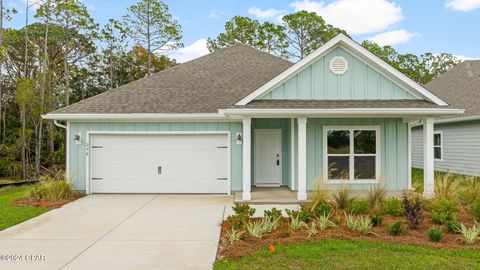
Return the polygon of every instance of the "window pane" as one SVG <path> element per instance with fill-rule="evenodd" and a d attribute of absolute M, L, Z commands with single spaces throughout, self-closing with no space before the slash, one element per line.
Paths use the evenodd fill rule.
<path fill-rule="evenodd" d="M 434 134 L 434 145 L 436 146 L 440 146 L 441 144 L 441 134 Z"/>
<path fill-rule="evenodd" d="M 331 179 L 349 179 L 349 157 L 347 156 L 329 156 L 328 159 L 328 178 Z"/>
<path fill-rule="evenodd" d="M 349 145 L 349 140 L 350 132 L 347 130 L 330 130 L 327 135 L 328 147 L 328 154 L 349 154 L 350 150 Z"/>
<path fill-rule="evenodd" d="M 355 179 L 374 179 L 376 178 L 375 174 L 375 156 L 356 156 L 354 159 L 354 173 Z"/>
<path fill-rule="evenodd" d="M 354 153 L 357 154 L 375 154 L 376 152 L 376 132 L 373 130 L 358 130 L 354 131 Z"/>
<path fill-rule="evenodd" d="M 441 147 L 434 147 L 434 158 L 436 159 L 440 159 L 442 158 L 441 153 Z"/>

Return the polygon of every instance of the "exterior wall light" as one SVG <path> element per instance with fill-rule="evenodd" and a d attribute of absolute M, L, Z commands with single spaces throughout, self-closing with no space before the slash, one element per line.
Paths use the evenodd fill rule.
<path fill-rule="evenodd" d="M 242 133 L 238 132 L 240 133 L 236 133 L 236 144 L 242 144 L 243 142 L 243 140 Z"/>

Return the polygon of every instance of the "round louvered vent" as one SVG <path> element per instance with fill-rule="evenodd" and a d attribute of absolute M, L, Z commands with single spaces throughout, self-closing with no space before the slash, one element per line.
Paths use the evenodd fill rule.
<path fill-rule="evenodd" d="M 346 59 L 345 58 L 340 56 L 335 56 L 330 62 L 330 70 L 335 74 L 339 75 L 343 74 L 347 71 L 348 67 L 348 63 Z"/>

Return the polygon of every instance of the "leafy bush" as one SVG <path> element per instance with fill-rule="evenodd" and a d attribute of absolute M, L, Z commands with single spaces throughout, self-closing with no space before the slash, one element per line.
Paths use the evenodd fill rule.
<path fill-rule="evenodd" d="M 354 215 L 358 215 L 365 214 L 368 210 L 370 205 L 368 201 L 362 199 L 358 199 L 358 200 L 351 201 L 347 206 L 347 212 Z"/>
<path fill-rule="evenodd" d="M 404 231 L 404 229 L 402 225 L 402 223 L 400 220 L 394 223 L 389 225 L 388 227 L 388 231 L 390 235 L 397 236 L 403 233 Z"/>
<path fill-rule="evenodd" d="M 380 214 L 374 213 L 375 214 L 370 214 L 369 216 L 371 221 L 373 225 L 374 226 L 378 227 L 381 226 L 382 220 L 383 222 L 383 218 Z"/>
<path fill-rule="evenodd" d="M 349 203 L 354 200 L 348 187 L 349 186 L 344 185 L 340 187 L 340 188 L 337 192 L 337 193 L 333 195 L 333 198 L 335 203 L 338 208 L 342 209 L 346 209 Z"/>
<path fill-rule="evenodd" d="M 438 228 L 436 226 L 432 226 L 428 231 L 427 233 L 429 241 L 434 242 L 440 242 L 443 238 L 443 230 L 440 228 L 442 227 Z"/>
<path fill-rule="evenodd" d="M 472 212 L 472 214 L 475 219 L 476 220 L 480 222 L 480 197 L 478 197 L 470 204 L 470 208 Z"/>
<path fill-rule="evenodd" d="M 439 198 L 441 199 L 436 199 L 432 201 L 430 206 L 432 221 L 433 222 L 437 224 L 446 224 L 447 222 L 456 218 L 456 214 L 457 210 L 455 203 L 452 200 L 444 198 Z"/>
<path fill-rule="evenodd" d="M 308 221 L 312 214 L 311 213 L 311 212 L 302 208 L 298 209 L 300 210 L 295 210 L 285 209 L 286 212 L 289 217 L 293 217 L 297 218 L 301 221 L 305 223 L 308 222 Z"/>
<path fill-rule="evenodd" d="M 457 229 L 461 226 L 460 225 L 458 222 L 457 218 L 454 218 L 454 219 L 447 221 L 447 224 L 446 222 L 448 232 L 453 233 L 458 233 Z"/>
<path fill-rule="evenodd" d="M 410 196 L 410 198 L 406 192 L 404 192 L 402 198 L 403 196 L 403 207 L 405 212 L 404 213 L 406 217 L 407 221 L 408 224 L 411 229 L 415 229 L 420 225 L 424 218 L 423 211 L 420 198 L 417 196 Z"/>
<path fill-rule="evenodd" d="M 387 192 L 383 187 L 383 186 L 378 185 L 371 189 L 367 197 L 367 200 L 369 201 L 371 209 L 377 209 L 382 205 L 386 198 Z"/>
<path fill-rule="evenodd" d="M 267 218 L 271 218 L 271 219 L 275 220 L 282 217 L 282 211 L 277 209 L 275 207 L 270 210 L 264 210 L 264 217 Z"/>
<path fill-rule="evenodd" d="M 320 203 L 314 208 L 312 212 L 316 217 L 327 216 L 333 214 L 333 210 L 329 203 Z"/>
<path fill-rule="evenodd" d="M 45 180 L 47 181 L 42 181 L 32 186 L 27 193 L 27 197 L 33 200 L 65 200 L 70 199 L 75 195 L 69 183 L 64 180 Z"/>
<path fill-rule="evenodd" d="M 242 231 L 240 231 L 233 228 L 231 230 L 226 233 L 226 236 L 229 241 L 231 245 L 236 241 L 240 240 L 242 235 L 246 232 Z"/>
<path fill-rule="evenodd" d="M 251 208 L 248 204 L 235 204 L 232 208 L 235 214 L 227 217 L 227 221 L 229 221 L 233 228 L 238 230 L 239 229 L 244 225 L 250 221 L 250 220 L 253 216 L 256 210 L 255 208 Z"/>
<path fill-rule="evenodd" d="M 243 214 L 246 216 L 248 216 L 250 219 L 255 214 L 256 210 L 255 208 L 250 207 L 250 205 L 245 203 L 242 204 L 236 203 L 232 208 L 236 215 Z"/>
<path fill-rule="evenodd" d="M 480 227 L 478 223 L 474 223 L 476 224 L 471 228 L 467 228 L 464 224 L 459 224 L 461 225 L 457 228 L 457 232 L 462 236 L 458 238 L 463 241 L 465 243 L 470 245 L 475 243 L 477 239 L 480 234 Z"/>
<path fill-rule="evenodd" d="M 226 218 L 229 223 L 230 223 L 233 230 L 239 230 L 242 226 L 244 224 L 237 215 L 230 215 Z"/>
<path fill-rule="evenodd" d="M 386 199 L 382 206 L 382 211 L 387 214 L 393 216 L 401 216 L 404 214 L 404 210 L 405 211 L 401 200 L 393 196 Z"/>

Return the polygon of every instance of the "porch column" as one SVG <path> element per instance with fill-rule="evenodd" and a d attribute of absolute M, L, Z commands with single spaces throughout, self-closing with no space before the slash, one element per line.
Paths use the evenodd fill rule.
<path fill-rule="evenodd" d="M 433 197 L 434 193 L 434 133 L 434 118 L 425 118 L 423 121 L 423 142 L 424 150 L 423 148 L 424 164 L 424 191 L 423 195 L 428 198 Z"/>
<path fill-rule="evenodd" d="M 242 164 L 243 170 L 242 169 L 243 180 L 243 185 L 242 200 L 247 201 L 251 200 L 251 117 L 245 117 L 242 122 L 243 124 L 243 156 L 242 154 L 243 160 Z"/>
<path fill-rule="evenodd" d="M 298 187 L 297 200 L 307 200 L 306 185 L 306 129 L 306 125 L 307 121 L 306 117 L 300 117 L 297 119 L 298 129 L 298 145 L 297 149 L 298 153 Z"/>

